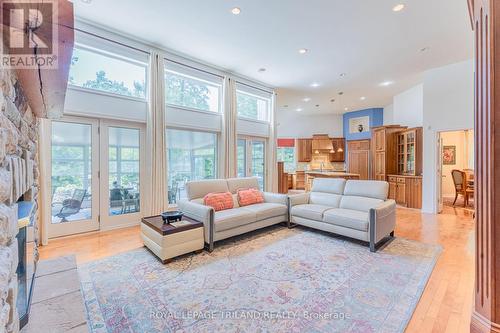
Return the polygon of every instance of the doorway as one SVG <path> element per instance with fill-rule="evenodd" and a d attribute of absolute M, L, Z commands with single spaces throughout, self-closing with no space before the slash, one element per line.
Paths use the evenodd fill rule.
<path fill-rule="evenodd" d="M 266 181 L 266 140 L 262 138 L 243 136 L 238 136 L 237 145 L 237 178 L 246 177 L 257 177 L 261 190 L 265 189 Z"/>
<path fill-rule="evenodd" d="M 469 129 L 464 130 L 450 131 L 443 131 L 438 133 L 438 167 L 437 187 L 438 189 L 438 212 L 441 213 L 445 207 L 459 208 L 460 207 L 471 210 L 474 208 L 474 198 L 473 194 L 474 186 L 474 130 Z"/>
<path fill-rule="evenodd" d="M 145 129 L 143 124 L 78 117 L 65 117 L 60 120 L 52 121 L 49 125 L 47 142 L 50 142 L 48 174 L 50 193 L 50 198 L 44 198 L 49 207 L 50 217 L 48 225 L 48 237 L 51 238 L 99 230 L 106 230 L 138 224 L 142 213 L 140 195 L 143 191 L 144 149 L 140 149 L 145 143 Z"/>

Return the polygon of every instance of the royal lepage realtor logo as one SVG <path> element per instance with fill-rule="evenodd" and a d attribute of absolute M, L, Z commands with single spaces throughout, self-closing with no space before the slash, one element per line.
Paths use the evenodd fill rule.
<path fill-rule="evenodd" d="M 1 25 L 3 42 L 1 52 L 0 62 L 2 67 L 20 69 L 37 69 L 41 68 L 52 69 L 57 68 L 57 53 L 58 49 L 57 22 L 58 17 L 57 12 L 57 0 L 45 0 L 37 2 L 30 2 L 18 0 L 0 0 L 1 6 Z"/>

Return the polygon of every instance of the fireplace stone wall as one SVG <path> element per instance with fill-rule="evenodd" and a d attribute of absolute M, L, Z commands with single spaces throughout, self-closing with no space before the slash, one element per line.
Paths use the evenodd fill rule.
<path fill-rule="evenodd" d="M 35 203 L 31 218 L 33 225 L 35 237 L 34 246 L 34 259 L 38 260 L 37 246 L 38 242 L 38 208 L 37 204 L 38 194 L 38 165 L 37 161 L 38 120 L 30 109 L 15 72 L 0 66 L 0 210 L 0 332 L 19 332 L 19 315 L 16 308 L 16 304 L 18 293 L 16 270 L 18 263 L 18 246 L 16 236 L 18 232 L 17 201 L 23 195 L 25 200 L 34 201 Z"/>

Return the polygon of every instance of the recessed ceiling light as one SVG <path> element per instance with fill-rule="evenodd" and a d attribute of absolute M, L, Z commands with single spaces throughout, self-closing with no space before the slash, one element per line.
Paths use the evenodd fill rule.
<path fill-rule="evenodd" d="M 405 7 L 405 5 L 403 4 L 398 4 L 394 6 L 392 10 L 395 12 L 399 12 L 403 10 Z"/>
<path fill-rule="evenodd" d="M 232 14 L 237 15 L 239 15 L 241 13 L 241 9 L 239 7 L 235 7 L 231 9 Z"/>
<path fill-rule="evenodd" d="M 344 110 L 347 111 L 350 109 L 347 107 L 345 107 Z"/>
<path fill-rule="evenodd" d="M 319 83 L 315 82 L 313 82 L 313 84 L 312 82 L 310 86 L 314 88 L 318 87 L 321 85 Z"/>
<path fill-rule="evenodd" d="M 297 108 L 296 111 L 299 112 L 303 111 L 303 109 L 301 108 Z"/>
<path fill-rule="evenodd" d="M 424 47 L 420 49 L 420 52 L 425 52 L 429 50 L 431 48 L 429 47 Z"/>
<path fill-rule="evenodd" d="M 301 54 L 306 54 L 308 51 L 308 49 L 304 48 L 302 48 L 297 51 Z"/>
<path fill-rule="evenodd" d="M 342 92 L 338 92 L 338 95 L 341 96 L 345 93 L 341 91 Z"/>
<path fill-rule="evenodd" d="M 301 99 L 305 102 L 307 102 L 311 101 L 311 98 L 308 97 Z"/>
<path fill-rule="evenodd" d="M 366 98 L 365 96 L 361 96 L 363 97 L 359 97 L 361 98 L 359 99 L 363 101 L 367 99 Z"/>
<path fill-rule="evenodd" d="M 321 105 L 317 104 L 314 106 L 318 107 Z"/>
<path fill-rule="evenodd" d="M 266 71 L 266 68 L 260 68 L 259 67 L 258 72 L 262 73 Z"/>
<path fill-rule="evenodd" d="M 340 76 L 342 78 L 346 77 L 347 74 L 345 73 L 341 73 Z"/>
<path fill-rule="evenodd" d="M 330 102 L 333 103 L 335 102 L 335 99 L 331 99 Z"/>
<path fill-rule="evenodd" d="M 383 86 L 385 87 L 393 84 L 395 82 L 391 81 L 385 81 L 383 82 L 378 85 Z"/>

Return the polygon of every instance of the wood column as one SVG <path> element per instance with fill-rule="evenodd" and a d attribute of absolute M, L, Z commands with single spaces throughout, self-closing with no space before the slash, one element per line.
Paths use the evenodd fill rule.
<path fill-rule="evenodd" d="M 475 301 L 471 322 L 471 332 L 500 332 L 500 0 L 468 0 L 472 26 L 475 36 L 475 173 L 476 191 L 475 196 L 476 220 Z"/>

